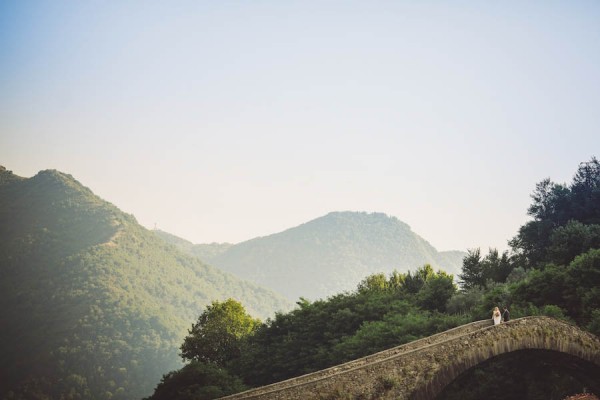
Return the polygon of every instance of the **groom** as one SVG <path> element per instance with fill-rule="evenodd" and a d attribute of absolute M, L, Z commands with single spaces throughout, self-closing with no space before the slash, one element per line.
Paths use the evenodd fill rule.
<path fill-rule="evenodd" d="M 508 322 L 510 319 L 510 313 L 507 307 L 508 306 L 504 306 L 503 308 L 502 321 L 504 322 Z"/>

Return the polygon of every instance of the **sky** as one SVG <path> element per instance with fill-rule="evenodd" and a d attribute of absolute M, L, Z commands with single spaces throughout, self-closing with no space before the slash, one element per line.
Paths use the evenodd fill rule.
<path fill-rule="evenodd" d="M 596 1 L 243 1 L 5 1 L 0 2 L 0 164 L 18 175 L 31 178 L 40 170 L 56 169 L 71 175 L 104 199 L 136 217 L 143 226 L 161 229 L 196 243 L 238 242 L 279 232 L 334 211 L 382 212 L 400 219 L 439 250 L 504 249 L 525 222 L 535 184 L 547 177 L 558 183 L 569 183 L 580 163 L 600 155 L 600 2 Z"/>

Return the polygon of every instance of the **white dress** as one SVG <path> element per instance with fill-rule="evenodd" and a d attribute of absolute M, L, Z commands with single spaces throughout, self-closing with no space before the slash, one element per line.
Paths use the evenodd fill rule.
<path fill-rule="evenodd" d="M 496 316 L 496 314 L 493 315 L 493 319 L 494 325 L 497 325 L 501 323 L 501 315 L 499 312 Z"/>

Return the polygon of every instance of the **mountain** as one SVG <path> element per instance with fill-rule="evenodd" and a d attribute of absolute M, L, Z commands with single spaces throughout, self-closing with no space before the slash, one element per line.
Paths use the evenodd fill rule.
<path fill-rule="evenodd" d="M 96 196 L 71 176 L 54 170 L 42 171 L 30 179 L 19 177 L 0 166 L 0 312 L 0 398 L 21 399 L 138 399 L 150 394 L 162 375 L 181 366 L 178 350 L 189 327 L 212 300 L 232 297 L 242 302 L 251 314 L 264 318 L 291 306 L 288 301 L 268 290 L 207 265 L 173 246 L 138 224 L 135 218 Z"/>
<path fill-rule="evenodd" d="M 210 258 L 212 264 L 243 278 L 265 286 L 284 294 L 292 301 L 301 297 L 317 299 L 355 288 L 358 283 L 368 275 L 379 272 L 389 273 L 395 270 L 402 272 L 413 271 L 427 263 L 456 275 L 460 272 L 465 253 L 460 251 L 439 252 L 425 240 L 411 230 L 409 226 L 396 218 L 382 213 L 348 212 L 334 212 L 285 231 L 230 246 Z"/>

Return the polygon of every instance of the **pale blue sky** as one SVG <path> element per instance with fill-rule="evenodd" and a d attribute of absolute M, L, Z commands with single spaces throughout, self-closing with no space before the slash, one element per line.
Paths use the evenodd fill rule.
<path fill-rule="evenodd" d="M 16 1 L 0 1 L 0 164 L 22 176 L 34 176 L 39 170 L 54 168 L 67 173 L 150 228 L 155 226 L 195 242 L 236 242 L 281 231 L 335 210 L 376 211 L 399 217 L 439 250 L 498 247 L 502 250 L 524 222 L 534 184 L 547 177 L 559 182 L 569 182 L 579 163 L 600 155 L 600 2 L 594 1 L 168 1 Z"/>

